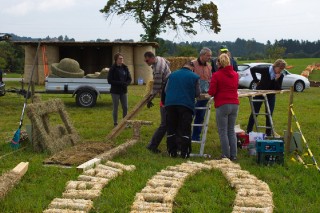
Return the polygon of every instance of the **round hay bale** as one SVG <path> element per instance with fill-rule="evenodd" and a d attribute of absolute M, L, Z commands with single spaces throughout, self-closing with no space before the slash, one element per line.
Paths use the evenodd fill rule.
<path fill-rule="evenodd" d="M 135 80 L 134 76 L 135 78 L 134 65 L 127 65 L 131 76 L 132 80 L 131 84 L 134 84 L 134 78 Z"/>
<path fill-rule="evenodd" d="M 134 64 L 133 57 L 133 46 L 120 45 L 116 45 L 112 47 L 112 62 L 113 60 L 114 62 L 113 57 L 116 53 L 121 53 L 123 55 L 124 59 L 124 63 L 129 66 L 129 65 L 133 65 Z"/>
<path fill-rule="evenodd" d="M 155 49 L 151 46 L 138 46 L 134 47 L 134 81 L 137 85 L 138 81 L 138 79 L 142 78 L 143 80 L 143 82 L 148 82 L 152 80 L 153 78 L 152 70 L 150 66 L 149 66 L 145 63 L 144 54 L 145 52 L 150 51 L 155 52 Z"/>

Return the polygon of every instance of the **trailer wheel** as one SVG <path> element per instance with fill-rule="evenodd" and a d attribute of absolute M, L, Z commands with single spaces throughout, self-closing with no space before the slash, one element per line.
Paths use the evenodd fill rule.
<path fill-rule="evenodd" d="M 95 106 L 97 98 L 97 93 L 96 95 L 95 91 L 89 90 L 82 90 L 78 92 L 76 96 L 76 103 L 78 106 L 85 107 L 91 107 Z"/>

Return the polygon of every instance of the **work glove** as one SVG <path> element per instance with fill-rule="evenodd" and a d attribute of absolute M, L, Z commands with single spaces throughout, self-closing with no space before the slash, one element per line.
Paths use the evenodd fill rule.
<path fill-rule="evenodd" d="M 147 108 L 153 107 L 155 105 L 151 102 L 153 101 L 149 101 L 147 104 Z"/>

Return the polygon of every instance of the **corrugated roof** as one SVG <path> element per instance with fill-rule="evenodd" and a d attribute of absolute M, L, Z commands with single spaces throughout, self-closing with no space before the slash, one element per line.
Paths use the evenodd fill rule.
<path fill-rule="evenodd" d="M 148 46 L 157 47 L 159 46 L 157 42 L 113 42 L 90 42 L 84 41 L 86 42 L 59 41 L 41 41 L 42 44 L 50 45 L 55 46 L 112 46 L 117 45 L 136 46 Z M 20 45 L 37 45 L 38 43 L 38 41 L 13 41 L 11 42 Z"/>

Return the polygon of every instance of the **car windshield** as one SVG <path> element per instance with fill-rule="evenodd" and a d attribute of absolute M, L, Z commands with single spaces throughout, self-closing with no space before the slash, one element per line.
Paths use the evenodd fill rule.
<path fill-rule="evenodd" d="M 243 71 L 249 68 L 249 65 L 238 65 L 238 71 Z"/>
<path fill-rule="evenodd" d="M 281 73 L 285 74 L 283 75 L 287 75 L 291 74 L 288 70 L 284 69 Z"/>

